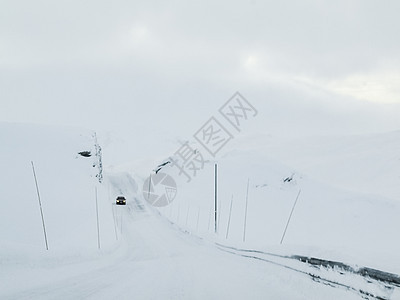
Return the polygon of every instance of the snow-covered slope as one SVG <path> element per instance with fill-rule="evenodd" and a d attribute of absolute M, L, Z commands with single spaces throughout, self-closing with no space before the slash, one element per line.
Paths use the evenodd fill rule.
<path fill-rule="evenodd" d="M 204 166 L 190 182 L 168 163 L 161 171 L 170 174 L 177 183 L 177 196 L 171 204 L 160 209 L 147 204 L 143 196 L 145 179 L 158 162 L 153 158 L 117 157 L 118 161 L 126 160 L 126 164 L 115 165 L 109 160 L 105 160 L 104 181 L 98 183 L 98 156 L 82 157 L 77 152 L 88 151 L 95 152 L 93 132 L 79 129 L 1 123 L 0 128 L 0 164 L 1 168 L 0 257 L 0 298 L 11 299 L 133 299 L 231 299 L 254 298 L 289 299 L 359 299 L 366 292 L 389 299 L 398 299 L 400 288 L 358 275 L 366 266 L 392 273 L 400 273 L 400 242 L 396 239 L 400 213 L 396 170 L 398 142 L 397 133 L 368 137 L 334 138 L 288 141 L 262 136 L 237 138 L 215 159 L 206 158 Z M 334 267 L 314 267 L 292 256 L 322 258 L 330 261 L 343 262 L 350 272 Z M 35 165 L 49 242 L 49 251 L 45 250 L 40 213 L 31 162 Z M 217 234 L 214 233 L 214 162 L 218 163 L 218 193 Z M 101 249 L 98 250 L 95 188 L 97 188 Z M 118 194 L 124 194 L 129 201 L 126 207 L 112 205 Z M 297 196 L 298 200 L 282 243 L 282 236 Z M 118 149 L 119 145 L 110 141 L 102 151 Z M 354 185 L 343 177 L 355 176 Z"/>
<path fill-rule="evenodd" d="M 334 160 L 346 156 L 334 149 L 323 163 L 331 165 L 332 172 L 328 172 L 333 178 L 323 177 L 316 171 L 318 167 L 311 168 L 289 167 L 270 155 L 271 151 L 250 149 L 247 143 L 246 148 L 229 151 L 218 159 L 219 172 L 218 203 L 218 238 L 233 245 L 242 245 L 245 234 L 245 244 L 254 248 L 271 248 L 284 252 L 288 247 L 293 251 L 309 255 L 320 256 L 383 269 L 394 272 L 400 273 L 400 244 L 396 237 L 400 222 L 400 202 L 384 193 L 369 193 L 355 185 L 352 190 L 339 185 L 340 178 L 335 181 L 333 174 L 340 176 L 341 169 L 347 177 L 346 170 L 353 168 L 354 173 L 363 174 L 363 178 L 372 177 L 375 168 L 367 175 L 362 173 L 368 168 L 363 165 L 378 156 L 377 151 L 370 152 L 375 155 L 364 155 L 364 160 L 352 161 L 348 164 L 334 164 Z M 189 184 L 176 168 L 166 166 L 162 170 L 174 176 L 178 183 L 178 195 L 171 205 L 160 209 L 161 213 L 178 225 L 200 235 L 213 231 L 213 214 L 214 206 L 214 162 L 209 162 L 197 177 Z M 375 176 L 388 179 L 386 183 L 389 188 L 395 180 L 391 177 L 395 174 L 389 169 Z M 284 239 L 282 245 L 280 243 L 291 211 L 300 190 L 300 194 Z M 246 213 L 247 181 L 249 181 L 247 220 Z M 295 159 L 297 152 L 292 148 L 291 159 Z M 367 185 L 367 181 L 358 179 L 356 183 Z M 286 177 L 292 180 L 285 182 Z"/>
<path fill-rule="evenodd" d="M 282 141 L 279 145 L 271 143 L 264 143 L 266 153 L 275 158 L 310 174 L 317 179 L 338 187 L 362 193 L 390 198 L 396 201 L 400 201 L 400 156 L 399 152 L 400 146 L 400 131 L 386 133 L 354 136 L 322 137 Z"/>
<path fill-rule="evenodd" d="M 94 155 L 90 157 L 83 157 L 77 152 L 90 151 L 95 154 L 93 133 L 85 130 L 24 124 L 16 124 L 0 123 L 0 192 L 0 197 L 2 205 L 0 212 L 0 253 L 14 255 L 20 251 L 29 253 L 34 250 L 41 251 L 45 249 L 45 245 L 38 199 L 31 161 L 34 163 L 39 188 L 49 247 L 53 251 L 64 251 L 68 253 L 95 250 L 97 246 L 96 203 L 95 186 L 98 185 L 98 197 L 99 213 L 104 225 L 101 232 L 104 247 L 110 246 L 115 239 L 112 230 L 107 230 L 109 224 L 113 224 L 113 217 L 109 212 L 111 208 L 106 189 L 99 184 L 96 176 L 98 172 L 97 159 Z"/>

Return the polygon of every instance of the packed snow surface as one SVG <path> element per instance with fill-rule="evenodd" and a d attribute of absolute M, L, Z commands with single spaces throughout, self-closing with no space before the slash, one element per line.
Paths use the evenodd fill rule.
<path fill-rule="evenodd" d="M 145 201 L 143 182 L 157 165 L 167 161 L 174 153 L 165 153 L 165 158 L 126 158 L 126 164 L 113 164 L 113 151 L 118 152 L 118 140 L 105 142 L 101 134 L 97 135 L 105 157 L 103 161 L 103 181 L 99 182 L 99 158 L 96 154 L 95 133 L 88 130 L 20 124 L 0 123 L 0 194 L 2 207 L 0 214 L 0 299 L 308 299 L 352 299 L 369 298 L 400 299 L 399 286 L 360 276 L 357 272 L 367 267 L 393 274 L 400 274 L 400 243 L 397 235 L 400 224 L 400 176 L 396 170 L 400 170 L 400 132 L 350 137 L 327 137 L 293 140 L 284 140 L 269 136 L 245 136 L 238 138 L 222 152 L 218 159 L 205 159 L 204 166 L 189 183 L 170 163 L 164 166 L 160 171 L 173 177 L 177 185 L 176 199 L 166 207 L 156 208 Z M 352 272 L 336 267 L 317 267 L 294 258 L 294 255 L 344 263 Z M 214 222 L 214 163 L 218 163 L 217 234 Z M 32 164 L 35 169 L 47 235 L 49 250 L 46 250 L 39 204 Z M 121 194 L 127 198 L 127 206 L 115 205 L 115 198 Z M 90 151 L 90 157 L 79 155 L 83 151 Z M 291 220 L 287 222 L 293 208 Z"/>

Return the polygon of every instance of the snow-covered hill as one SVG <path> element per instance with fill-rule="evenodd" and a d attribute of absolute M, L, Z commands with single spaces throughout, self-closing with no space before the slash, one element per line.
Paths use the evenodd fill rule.
<path fill-rule="evenodd" d="M 297 141 L 297 148 L 290 144 L 274 144 L 273 139 L 266 139 L 264 148 L 262 138 L 258 140 L 259 149 L 247 139 L 240 141 L 218 159 L 219 238 L 234 245 L 243 245 L 244 228 L 246 223 L 245 244 L 257 248 L 289 249 L 308 255 L 323 256 L 384 269 L 400 273 L 400 244 L 396 237 L 400 222 L 400 201 L 394 196 L 399 190 L 400 179 L 395 169 L 400 157 L 396 152 L 399 144 L 395 134 L 381 136 L 382 141 L 376 146 L 376 136 L 370 139 L 352 140 L 341 138 L 328 142 L 316 141 L 312 144 L 307 141 Z M 177 168 L 166 166 L 162 170 L 173 175 L 178 180 L 178 194 L 176 199 L 170 206 L 160 209 L 161 213 L 178 225 L 201 235 L 210 231 L 209 218 L 214 206 L 214 162 L 208 162 L 197 178 L 188 184 Z M 295 208 L 282 245 L 280 243 L 290 213 L 300 189 L 301 193 Z M 249 180 L 247 220 L 245 220 L 247 184 Z M 354 176 L 354 185 L 347 181 Z M 232 213 L 230 218 L 231 204 L 232 200 Z M 345 147 L 343 140 L 348 143 Z"/>
<path fill-rule="evenodd" d="M 96 200 L 95 187 L 98 187 L 98 197 L 99 213 L 104 225 L 101 234 L 104 247 L 110 246 L 115 239 L 112 231 L 107 229 L 109 224 L 113 224 L 113 218 L 109 211 L 111 207 L 106 187 L 98 184 L 98 180 L 96 176 L 99 172 L 95 150 L 94 132 L 79 129 L 22 124 L 0 123 L 0 164 L 1 170 L 0 179 L 2 208 L 0 212 L 0 229 L 1 243 L 0 254 L 5 255 L 13 255 L 21 251 L 29 253 L 34 250 L 40 251 L 45 248 L 39 205 L 31 161 L 34 163 L 40 194 L 47 233 L 49 247 L 51 251 L 61 251 L 77 253 L 96 248 L 97 244 L 96 207 Z M 83 151 L 91 151 L 92 157 L 84 157 L 78 154 Z"/>
<path fill-rule="evenodd" d="M 205 156 L 204 166 L 189 183 L 176 167 L 167 164 L 159 171 L 171 175 L 177 185 L 177 196 L 169 206 L 157 208 L 146 202 L 142 192 L 148 192 L 144 183 L 150 172 L 160 161 L 151 157 L 135 158 L 128 156 L 115 159 L 127 163 L 115 165 L 112 160 L 104 159 L 104 180 L 100 184 L 97 176 L 99 171 L 93 132 L 87 130 L 20 124 L 0 123 L 0 196 L 2 207 L 0 214 L 0 279 L 3 284 L 0 288 L 0 298 L 9 299 L 205 299 L 269 298 L 274 299 L 358 299 L 362 296 L 373 299 L 374 295 L 389 299 L 399 299 L 399 287 L 359 275 L 368 267 L 392 273 L 400 274 L 400 242 L 396 239 L 400 210 L 397 168 L 399 163 L 399 133 L 393 133 L 371 136 L 318 138 L 286 141 L 267 136 L 237 137 L 215 160 Z M 35 163 L 50 251 L 45 250 L 41 219 L 31 161 Z M 120 141 L 99 135 L 100 144 L 105 141 L 103 149 L 106 159 L 119 150 Z M 214 164 L 218 163 L 218 191 L 217 234 L 214 233 Z M 316 268 L 302 259 L 315 257 L 338 263 Z M 120 193 L 129 199 L 126 207 L 112 205 Z M 282 236 L 297 196 L 299 196 L 282 243 Z M 96 213 L 96 188 L 100 231 L 98 236 Z M 85 157 L 79 155 L 80 151 L 90 151 L 93 156 Z M 129 143 L 123 143 L 124 152 L 129 153 Z M 98 237 L 102 245 L 98 250 Z"/>

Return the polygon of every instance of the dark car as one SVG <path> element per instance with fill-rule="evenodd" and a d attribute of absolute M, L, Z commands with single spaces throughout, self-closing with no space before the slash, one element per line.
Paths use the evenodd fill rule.
<path fill-rule="evenodd" d="M 118 196 L 116 199 L 116 204 L 119 205 L 126 205 L 126 198 L 123 196 Z"/>

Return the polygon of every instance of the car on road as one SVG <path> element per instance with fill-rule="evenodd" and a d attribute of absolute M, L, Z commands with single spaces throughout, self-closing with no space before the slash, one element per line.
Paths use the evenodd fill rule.
<path fill-rule="evenodd" d="M 116 199 L 116 204 L 119 205 L 126 205 L 126 198 L 123 196 L 118 196 Z"/>

